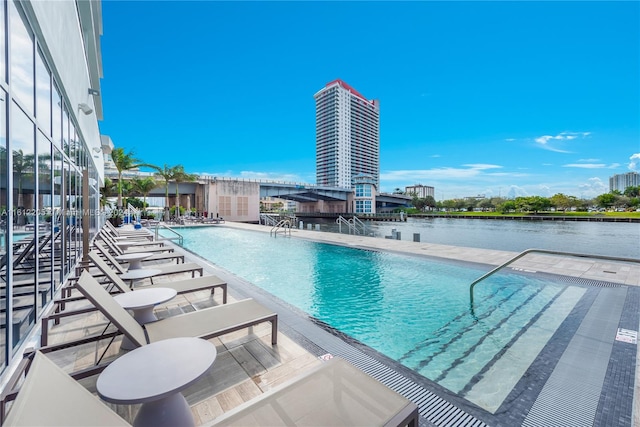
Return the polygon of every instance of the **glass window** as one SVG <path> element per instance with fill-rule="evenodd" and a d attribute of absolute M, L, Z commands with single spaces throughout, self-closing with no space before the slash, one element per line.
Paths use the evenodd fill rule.
<path fill-rule="evenodd" d="M 0 77 L 4 83 L 6 80 L 6 69 L 5 54 L 6 50 L 5 23 L 5 6 L 6 4 L 3 0 L 0 4 Z"/>
<path fill-rule="evenodd" d="M 60 251 L 64 247 L 61 243 L 63 239 L 62 226 L 62 209 L 63 157 L 60 151 L 56 147 L 53 150 L 53 186 L 52 215 L 52 226 L 54 234 L 53 240 L 57 243 L 53 245 L 54 259 L 64 259 L 60 253 L 56 253 L 56 251 Z M 63 272 L 61 268 L 54 278 L 57 284 L 61 283 Z"/>
<path fill-rule="evenodd" d="M 13 93 L 25 107 L 28 114 L 33 114 L 34 110 L 34 61 L 33 57 L 34 47 L 34 41 L 21 16 L 14 2 L 10 2 L 10 20 L 11 42 L 10 55 L 11 75 L 10 82 Z"/>
<path fill-rule="evenodd" d="M 52 182 L 51 178 L 52 170 L 51 145 L 49 140 L 40 132 L 37 133 L 37 177 L 38 184 L 37 213 L 37 232 L 40 243 L 38 262 L 39 279 L 52 283 L 53 266 L 55 265 L 52 249 L 54 245 L 50 243 L 53 237 L 51 223 L 52 201 Z M 47 300 L 53 296 L 53 286 L 51 286 L 48 293 L 41 294 L 42 298 L 37 298 L 37 302 L 39 311 Z"/>
<path fill-rule="evenodd" d="M 62 104 L 62 148 L 63 152 L 69 156 L 70 148 L 69 120 L 67 110 L 66 104 Z"/>
<path fill-rule="evenodd" d="M 60 95 L 58 89 L 54 85 L 52 93 L 53 97 L 52 108 L 52 133 L 54 145 L 63 148 L 62 137 L 62 103 Z"/>
<path fill-rule="evenodd" d="M 39 49 L 36 58 L 36 116 L 38 124 L 47 136 L 51 136 L 51 77 L 43 59 L 42 54 Z"/>
<path fill-rule="evenodd" d="M 0 259 L 5 259 L 8 248 L 8 228 L 7 201 L 8 195 L 7 188 L 8 184 L 7 163 L 7 142 L 6 133 L 7 129 L 6 122 L 6 106 L 7 92 L 0 90 L 0 188 Z M 6 349 L 7 327 L 0 328 L 0 346 Z M 0 279 L 4 286 L 0 293 L 0 297 L 6 301 L 8 290 L 5 279 Z M 5 351 L 0 351 L 0 369 L 5 366 L 6 362 L 5 357 Z"/>
<path fill-rule="evenodd" d="M 35 319 L 34 315 L 36 290 L 34 274 L 31 270 L 32 266 L 31 261 L 37 252 L 36 230 L 34 222 L 35 204 L 34 135 L 34 124 L 16 104 L 12 103 L 10 150 L 12 154 L 13 164 L 13 206 L 15 206 L 13 218 L 13 228 L 14 238 L 12 243 L 13 283 L 14 297 L 20 297 L 20 304 L 15 304 L 12 313 L 13 320 L 24 319 L 21 324 L 25 332 Z M 15 346 L 24 338 L 21 334 L 23 329 L 12 328 L 15 334 L 10 345 Z"/>

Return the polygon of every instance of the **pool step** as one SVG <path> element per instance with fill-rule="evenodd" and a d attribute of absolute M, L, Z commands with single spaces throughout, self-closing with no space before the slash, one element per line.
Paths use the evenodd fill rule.
<path fill-rule="evenodd" d="M 533 324 L 526 328 L 523 332 L 498 359 L 494 360 L 478 375 L 479 379 L 466 393 L 461 393 L 464 397 L 491 412 L 495 412 L 543 348 L 586 291 L 584 288 L 570 287 L 560 294 L 540 315 Z"/>
<path fill-rule="evenodd" d="M 532 289 L 529 293 L 522 292 L 501 305 L 489 317 L 484 318 L 455 343 L 451 350 L 436 359 L 422 370 L 428 378 L 432 378 L 445 387 L 457 393 L 461 392 L 473 378 L 488 363 L 509 344 L 518 333 L 555 298 L 562 288 L 554 286 Z M 527 298 L 521 298 L 528 294 Z"/>
<path fill-rule="evenodd" d="M 509 284 L 500 286 L 500 281 L 484 288 L 486 296 L 476 304 L 476 316 L 461 314 L 403 357 L 402 363 L 443 386 L 490 411 L 495 411 L 584 293 L 584 289 L 540 282 L 536 285 L 518 286 L 510 279 L 501 278 Z M 509 373 L 503 376 L 501 372 Z"/>
<path fill-rule="evenodd" d="M 432 359 L 437 357 L 448 350 L 449 345 L 457 340 L 461 339 L 465 333 L 473 329 L 478 321 L 489 316 L 500 307 L 504 305 L 506 301 L 512 298 L 519 298 L 526 299 L 529 295 L 526 288 L 514 286 L 501 286 L 481 299 L 480 303 L 484 308 L 483 312 L 473 318 L 468 311 L 463 312 L 452 319 L 423 341 L 418 344 L 411 350 L 398 359 L 400 362 L 417 370 L 427 365 Z"/>

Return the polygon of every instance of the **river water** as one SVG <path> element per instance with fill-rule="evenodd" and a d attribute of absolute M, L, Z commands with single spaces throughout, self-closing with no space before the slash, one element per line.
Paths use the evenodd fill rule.
<path fill-rule="evenodd" d="M 392 228 L 401 233 L 401 240 L 412 241 L 414 233 L 419 233 L 421 242 L 448 245 L 502 250 L 517 252 L 532 248 L 598 255 L 640 259 L 640 223 L 603 222 L 545 221 L 531 221 L 431 218 L 409 218 L 407 222 L 365 222 L 367 234 L 382 238 L 391 235 Z M 307 219 L 307 223 L 319 224 L 321 231 L 338 232 L 338 225 L 334 222 Z M 344 225 L 341 232 L 349 233 Z"/>

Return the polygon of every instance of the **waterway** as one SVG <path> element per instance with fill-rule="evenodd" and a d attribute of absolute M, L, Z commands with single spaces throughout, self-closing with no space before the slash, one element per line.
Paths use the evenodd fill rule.
<path fill-rule="evenodd" d="M 400 232 L 401 240 L 412 241 L 415 233 L 420 234 L 420 242 L 520 252 L 532 248 L 598 255 L 640 259 L 640 224 L 632 223 L 529 221 L 467 219 L 429 218 L 419 219 L 410 217 L 406 222 L 366 222 L 366 234 L 382 238 L 392 235 L 392 228 Z M 315 224 L 319 224 L 320 231 L 339 232 L 339 227 L 334 221 L 309 220 L 315 230 Z M 347 227 L 343 226 L 342 233 L 348 233 Z"/>

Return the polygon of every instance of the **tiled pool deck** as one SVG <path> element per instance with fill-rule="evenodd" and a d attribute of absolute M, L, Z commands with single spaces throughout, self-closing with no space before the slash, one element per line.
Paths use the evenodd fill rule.
<path fill-rule="evenodd" d="M 640 425 L 639 419 L 631 420 L 632 406 L 637 406 L 639 393 L 635 383 L 639 366 L 636 355 L 636 345 L 614 340 L 617 328 L 638 331 L 640 298 L 640 264 L 605 261 L 594 259 L 531 254 L 511 264 L 511 268 L 562 275 L 586 283 L 593 283 L 583 304 L 574 309 L 561 333 L 557 333 L 534 363 L 532 372 L 540 376 L 518 382 L 499 411 L 491 414 L 382 355 L 310 319 L 302 313 L 237 277 L 205 261 L 193 254 L 187 253 L 187 260 L 204 264 L 206 274 L 214 274 L 228 281 L 231 300 L 252 297 L 278 312 L 280 332 L 277 347 L 270 346 L 270 329 L 267 325 L 213 339 L 218 349 L 218 357 L 209 375 L 185 393 L 198 424 L 204 424 L 227 411 L 321 362 L 319 356 L 329 353 L 346 358 L 370 374 L 418 403 L 422 416 L 421 425 L 489 425 L 494 426 L 541 425 Z M 292 237 L 363 248 L 442 258 L 497 266 L 517 255 L 511 252 L 458 247 L 302 230 L 293 230 Z M 92 314 L 65 321 L 52 329 L 52 342 L 62 342 L 101 330 L 107 324 L 99 314 Z M 211 299 L 205 291 L 180 297 L 156 310 L 161 317 L 221 303 L 221 295 Z M 97 351 L 94 345 L 59 353 L 55 358 L 69 372 L 91 365 Z M 587 349 L 589 344 L 575 338 L 589 339 L 603 333 L 598 339 L 608 343 L 612 351 L 599 354 Z M 269 232 L 270 227 L 228 222 L 222 226 Z M 114 407 L 125 419 L 132 420 L 137 407 Z M 584 369 L 598 373 L 600 384 L 580 382 L 591 377 Z M 118 357 L 118 341 L 107 350 L 107 359 Z M 88 389 L 93 390 L 94 379 L 82 380 Z M 585 393 L 597 394 L 595 398 L 584 398 Z M 560 393 L 564 399 L 554 398 Z"/>

